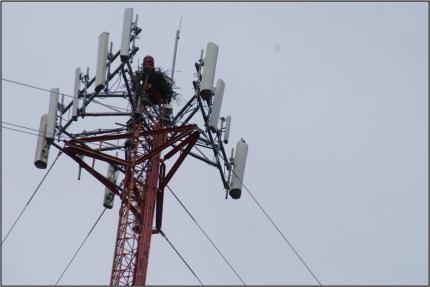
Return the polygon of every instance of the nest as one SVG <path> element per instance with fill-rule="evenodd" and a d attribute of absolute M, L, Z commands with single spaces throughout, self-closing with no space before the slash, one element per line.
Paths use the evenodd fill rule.
<path fill-rule="evenodd" d="M 178 94 L 174 89 L 174 83 L 171 79 L 166 73 L 166 72 L 159 68 L 152 70 L 140 70 L 135 72 L 134 77 L 134 81 L 131 82 L 133 88 L 139 96 L 145 94 L 149 100 L 152 104 L 166 104 L 171 103 L 172 100 L 177 100 Z"/>

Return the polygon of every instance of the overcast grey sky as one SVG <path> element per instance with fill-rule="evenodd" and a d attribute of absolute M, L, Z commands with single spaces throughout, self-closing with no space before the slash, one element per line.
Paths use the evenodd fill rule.
<path fill-rule="evenodd" d="M 74 71 L 77 66 L 95 71 L 97 36 L 107 30 L 116 50 L 120 47 L 123 8 L 132 7 L 138 14 L 143 31 L 138 41 L 140 61 L 147 53 L 153 55 L 157 66 L 170 69 L 175 31 L 182 15 L 182 28 L 178 51 L 176 81 L 184 101 L 191 97 L 195 61 L 209 40 L 220 46 L 216 76 L 226 82 L 222 115 L 233 115 L 230 148 L 242 137 L 248 142 L 249 150 L 244 182 L 270 214 L 323 284 L 428 284 L 428 3 L 2 3 L 2 73 L 5 78 L 45 88 L 59 87 L 61 92 L 72 94 Z M 2 247 L 2 284 L 53 284 L 101 211 L 104 187 L 85 171 L 79 182 L 76 162 L 62 155 L 11 235 Z M 225 199 L 218 171 L 189 157 L 173 179 L 171 186 L 230 261 L 247 284 L 315 284 L 314 280 L 266 219 L 245 191 L 240 200 Z M 2 128 L 2 239 L 46 171 L 33 167 L 36 137 Z M 241 284 L 171 195 L 166 192 L 163 229 L 205 284 Z M 109 284 L 119 205 L 116 200 L 114 209 L 107 212 L 62 280 L 61 284 Z M 37 129 L 41 115 L 47 111 L 49 94 L 2 81 L 2 120 Z M 152 236 L 147 284 L 199 284 L 161 236 Z M 112 121 L 80 120 L 71 130 L 112 127 Z M 55 149 L 51 149 L 50 164 L 56 155 Z M 96 161 L 96 167 L 107 170 L 102 163 Z M 116 103 L 126 108 L 126 102 Z"/>

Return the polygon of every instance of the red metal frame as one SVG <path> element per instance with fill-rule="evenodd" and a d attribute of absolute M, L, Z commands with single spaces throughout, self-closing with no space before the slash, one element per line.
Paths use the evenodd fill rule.
<path fill-rule="evenodd" d="M 200 133 L 196 125 L 188 125 L 170 128 L 163 128 L 161 121 L 151 130 L 144 130 L 141 124 L 133 124 L 131 132 L 120 134 L 111 134 L 68 140 L 62 150 L 96 178 L 120 197 L 121 201 L 119 212 L 119 217 L 110 285 L 145 285 L 151 236 L 161 230 L 164 189 L 199 138 Z M 80 158 L 79 155 L 84 155 L 91 158 L 100 160 L 123 167 L 125 171 L 125 176 L 122 189 L 114 184 Z M 87 147 L 82 143 L 95 142 L 103 142 L 119 139 L 128 139 L 127 156 L 126 160 Z M 169 159 L 181 150 L 180 155 L 167 173 L 164 161 Z M 170 147 L 173 147 L 162 159 L 160 153 Z M 140 183 L 137 174 L 143 170 L 144 175 Z M 143 145 L 150 147 L 148 151 L 144 152 L 139 148 Z M 155 211 L 156 226 L 154 231 L 152 225 Z"/>

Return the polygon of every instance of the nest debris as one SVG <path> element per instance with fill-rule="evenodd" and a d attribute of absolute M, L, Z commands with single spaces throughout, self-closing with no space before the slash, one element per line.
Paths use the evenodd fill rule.
<path fill-rule="evenodd" d="M 133 89 L 135 90 L 138 95 L 146 95 L 153 104 L 169 104 L 172 100 L 176 100 L 178 98 L 178 94 L 175 90 L 174 83 L 171 79 L 166 72 L 159 68 L 151 70 L 139 70 L 135 72 L 134 76 L 134 80 L 131 84 Z"/>

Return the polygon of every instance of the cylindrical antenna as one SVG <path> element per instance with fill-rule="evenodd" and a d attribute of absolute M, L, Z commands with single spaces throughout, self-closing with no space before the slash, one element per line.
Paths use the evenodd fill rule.
<path fill-rule="evenodd" d="M 72 116 L 73 120 L 77 120 L 78 113 L 79 99 L 79 91 L 81 82 L 80 80 L 81 70 L 79 67 L 75 69 L 74 88 L 73 96 L 72 109 Z"/>
<path fill-rule="evenodd" d="M 128 60 L 129 56 L 130 39 L 132 28 L 133 8 L 126 8 L 124 11 L 123 29 L 122 34 L 121 46 L 120 53 L 120 57 L 122 62 L 126 62 Z"/>
<path fill-rule="evenodd" d="M 134 38 L 133 37 L 132 50 L 136 49 L 135 48 L 135 43 L 138 27 L 137 25 L 138 21 L 138 14 L 136 14 L 135 21 L 133 24 Z"/>
<path fill-rule="evenodd" d="M 83 103 L 83 107 L 85 107 L 87 102 L 87 94 L 89 79 L 89 67 L 86 68 L 86 73 L 84 77 L 84 87 L 83 96 L 84 98 Z M 83 110 L 82 112 L 84 112 Z"/>
<path fill-rule="evenodd" d="M 112 209 L 114 201 L 115 194 L 107 187 L 105 187 L 105 189 L 103 205 L 105 208 Z M 107 179 L 113 183 L 115 184 L 118 176 L 118 172 L 112 164 L 109 164 L 107 174 Z"/>
<path fill-rule="evenodd" d="M 200 94 L 203 99 L 207 100 L 211 98 L 214 89 L 213 86 L 217 62 L 218 52 L 219 49 L 217 45 L 209 41 L 206 48 L 203 68 L 202 77 L 200 84 Z"/>
<path fill-rule="evenodd" d="M 173 58 L 171 73 L 171 78 L 173 82 L 174 76 L 175 67 L 177 51 L 178 42 L 180 38 L 180 34 L 181 24 L 182 16 L 180 19 L 179 29 L 176 32 L 175 38 L 175 42 Z"/>
<path fill-rule="evenodd" d="M 248 149 L 248 146 L 242 138 L 236 145 L 236 151 L 234 159 L 233 170 L 231 181 L 229 195 L 234 199 L 240 199 L 243 182 L 245 168 Z"/>
<path fill-rule="evenodd" d="M 227 116 L 226 119 L 224 135 L 224 139 L 223 140 L 225 144 L 227 144 L 229 140 L 230 129 L 231 123 L 231 116 Z"/>
<path fill-rule="evenodd" d="M 62 124 L 63 116 L 62 118 L 64 107 L 64 94 L 61 94 L 61 99 L 60 112 L 59 125 L 60 129 L 62 128 Z M 60 141 L 60 135 L 61 137 L 60 132 L 57 137 L 58 141 Z"/>
<path fill-rule="evenodd" d="M 46 132 L 48 116 L 49 115 L 45 114 L 41 117 L 37 141 L 34 164 L 37 168 L 42 169 L 46 169 L 48 160 L 49 152 L 49 145 L 47 144 L 45 136 Z"/>
<path fill-rule="evenodd" d="M 228 175 L 227 179 L 230 184 L 231 181 L 231 176 L 233 168 L 234 154 L 234 148 L 232 148 L 230 157 L 227 162 L 228 171 Z M 226 193 L 225 198 L 226 200 L 228 197 L 228 195 L 229 189 L 226 189 Z"/>
<path fill-rule="evenodd" d="M 55 135 L 56 125 L 57 116 L 58 104 L 59 92 L 59 88 L 54 88 L 50 90 L 50 96 L 48 114 L 46 133 L 46 136 L 50 144 L 53 140 Z"/>
<path fill-rule="evenodd" d="M 224 81 L 222 79 L 218 79 L 216 84 L 214 100 L 211 109 L 212 111 L 209 118 L 209 125 L 210 129 L 214 132 L 218 129 L 218 123 L 221 109 L 225 85 Z"/>
<path fill-rule="evenodd" d="M 113 55 L 112 50 L 113 52 L 113 42 L 111 41 L 110 43 L 108 57 L 107 56 L 108 61 L 107 74 L 107 78 L 106 78 L 104 91 L 107 93 L 109 89 L 109 79 L 111 75 L 110 70 L 111 70 L 111 66 Z"/>
<path fill-rule="evenodd" d="M 95 91 L 97 92 L 103 89 L 105 85 L 106 77 L 106 72 L 107 68 L 106 64 L 108 55 L 109 33 L 105 32 L 104 32 L 99 35 L 98 51 L 97 60 L 96 72 L 95 87 Z"/>

